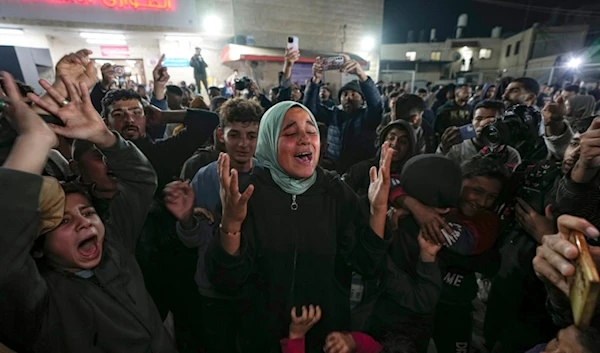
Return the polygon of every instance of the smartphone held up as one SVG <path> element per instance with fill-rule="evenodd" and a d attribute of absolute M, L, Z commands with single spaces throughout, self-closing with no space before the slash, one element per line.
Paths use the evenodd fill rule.
<path fill-rule="evenodd" d="M 289 36 L 287 39 L 287 46 L 288 52 L 299 51 L 299 38 L 296 36 Z"/>

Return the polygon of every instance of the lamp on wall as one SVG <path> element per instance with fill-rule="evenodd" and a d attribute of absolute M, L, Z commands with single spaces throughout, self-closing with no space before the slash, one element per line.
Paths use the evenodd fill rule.
<path fill-rule="evenodd" d="M 364 37 L 361 42 L 361 49 L 368 52 L 374 49 L 375 45 L 375 40 L 373 37 L 367 36 L 369 37 Z"/>
<path fill-rule="evenodd" d="M 567 67 L 572 69 L 576 69 L 581 66 L 582 62 L 582 59 L 579 57 L 572 57 L 567 63 Z"/>
<path fill-rule="evenodd" d="M 218 16 L 214 15 L 209 15 L 204 18 L 203 24 L 205 33 L 206 32 L 212 34 L 219 34 L 221 30 L 223 25 L 222 21 Z"/>

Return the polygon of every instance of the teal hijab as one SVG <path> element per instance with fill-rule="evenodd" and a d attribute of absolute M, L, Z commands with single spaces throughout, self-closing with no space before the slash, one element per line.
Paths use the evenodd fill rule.
<path fill-rule="evenodd" d="M 261 166 L 269 169 L 272 178 L 277 185 L 284 191 L 292 195 L 300 195 L 307 191 L 316 181 L 316 170 L 309 178 L 303 179 L 296 179 L 291 177 L 284 172 L 278 162 L 278 141 L 284 118 L 288 110 L 294 107 L 299 107 L 306 111 L 317 128 L 317 122 L 315 118 L 308 108 L 299 103 L 290 101 L 285 101 L 276 104 L 265 112 L 261 120 L 259 130 L 257 146 L 255 155 Z"/>

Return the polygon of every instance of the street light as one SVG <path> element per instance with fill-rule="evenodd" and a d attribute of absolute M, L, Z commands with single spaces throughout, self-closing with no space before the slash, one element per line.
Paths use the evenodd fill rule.
<path fill-rule="evenodd" d="M 567 63 L 567 67 L 573 69 L 575 69 L 579 67 L 582 63 L 582 59 L 578 57 L 573 57 L 575 58 L 571 58 Z"/>
<path fill-rule="evenodd" d="M 217 16 L 213 15 L 210 15 L 204 18 L 204 30 L 209 33 L 216 34 L 217 34 L 221 31 L 222 27 L 222 23 L 221 19 Z"/>
<path fill-rule="evenodd" d="M 364 37 L 361 43 L 361 48 L 365 51 L 372 51 L 375 46 L 375 41 L 373 37 Z"/>

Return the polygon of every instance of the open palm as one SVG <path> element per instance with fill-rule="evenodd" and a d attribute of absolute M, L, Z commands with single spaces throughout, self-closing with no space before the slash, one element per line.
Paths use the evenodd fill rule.
<path fill-rule="evenodd" d="M 106 131 L 107 127 L 97 112 L 92 105 L 87 87 L 83 82 L 79 83 L 81 94 L 79 94 L 73 82 L 65 76 L 60 76 L 67 89 L 69 97 L 62 97 L 46 80 L 39 80 L 42 86 L 54 100 L 55 104 L 44 101 L 34 95 L 29 96 L 34 102 L 47 111 L 56 116 L 63 122 L 64 126 L 50 125 L 50 127 L 54 132 L 67 138 L 94 141 L 94 137 L 98 134 Z M 64 104 L 66 100 L 69 104 Z"/>

